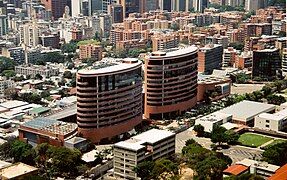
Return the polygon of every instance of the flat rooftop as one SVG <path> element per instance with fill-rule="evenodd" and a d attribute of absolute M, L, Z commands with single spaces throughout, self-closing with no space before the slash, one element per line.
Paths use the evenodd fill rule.
<path fill-rule="evenodd" d="M 200 121 L 213 122 L 217 122 L 227 118 L 229 118 L 233 116 L 230 114 L 222 113 L 218 112 L 214 112 L 214 113 L 204 116 L 198 119 L 196 119 L 196 121 Z"/>
<path fill-rule="evenodd" d="M 22 125 L 21 126 L 38 130 L 40 130 L 55 133 L 53 134 L 65 135 L 75 131 L 77 128 L 77 124 L 75 123 L 68 123 L 60 121 L 50 119 L 46 118 L 36 118 L 36 119 L 26 122 Z M 21 130 L 21 127 L 20 128 Z"/>
<path fill-rule="evenodd" d="M 226 76 L 222 76 L 208 75 L 198 74 L 198 83 L 210 84 L 211 83 L 216 83 L 224 81 L 228 81 L 229 79 L 231 82 L 230 78 L 224 77 Z"/>
<path fill-rule="evenodd" d="M 76 115 L 77 111 L 77 106 L 78 105 L 74 104 L 70 106 L 63 109 L 63 110 L 53 113 L 49 115 L 45 116 L 46 118 L 58 120 L 66 118 L 71 116 Z"/>
<path fill-rule="evenodd" d="M 187 46 L 189 47 L 179 48 L 175 48 L 164 50 L 153 52 L 150 54 L 150 57 L 156 58 L 157 57 L 171 57 L 178 56 L 193 52 L 197 52 L 198 48 L 195 46 Z"/>
<path fill-rule="evenodd" d="M 15 100 L 10 100 L 12 101 L 8 101 L 0 104 L 1 107 L 8 109 L 10 109 L 26 105 L 28 105 L 28 103 L 23 101 Z"/>
<path fill-rule="evenodd" d="M 106 73 L 118 72 L 118 71 L 130 69 L 138 66 L 141 65 L 141 61 L 137 61 L 139 60 L 135 58 L 116 59 L 110 58 L 106 58 L 102 60 L 95 63 L 94 65 L 84 69 L 79 70 L 77 74 L 84 75 L 105 74 Z M 125 61 L 131 61 L 134 63 L 125 63 Z"/>
<path fill-rule="evenodd" d="M 219 111 L 221 113 L 232 114 L 234 119 L 242 121 L 247 121 L 251 118 L 254 118 L 255 116 L 265 112 L 269 112 L 273 110 L 275 110 L 276 106 L 274 105 L 257 102 L 244 100 L 240 102 L 223 109 Z"/>
<path fill-rule="evenodd" d="M 38 170 L 38 169 L 32 166 L 26 165 L 28 164 L 20 163 L 16 163 L 18 164 L 14 164 L 8 167 L 4 168 L 0 170 L 0 175 L 2 178 L 13 179 L 11 178 L 16 178 L 20 176 L 34 172 Z"/>
<path fill-rule="evenodd" d="M 164 139 L 175 135 L 174 133 L 169 131 L 156 129 L 152 129 L 135 136 L 134 136 L 129 139 L 125 141 L 121 141 L 121 142 L 115 144 L 115 146 L 116 146 L 128 149 L 135 150 L 135 151 L 146 147 L 145 146 L 146 143 L 153 144 L 159 141 Z"/>

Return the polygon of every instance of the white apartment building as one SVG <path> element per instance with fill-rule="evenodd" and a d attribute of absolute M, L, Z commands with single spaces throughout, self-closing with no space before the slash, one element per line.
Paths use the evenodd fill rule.
<path fill-rule="evenodd" d="M 24 45 L 34 47 L 37 46 L 39 43 L 39 34 L 40 32 L 37 24 L 35 23 L 26 23 L 28 24 L 24 24 L 20 26 L 19 25 L 20 37 L 20 42 L 26 44 Z"/>
<path fill-rule="evenodd" d="M 47 78 L 53 76 L 55 76 L 59 74 L 59 68 L 54 66 L 50 64 L 45 65 L 47 66 L 37 65 L 33 65 L 29 64 L 27 65 L 23 65 L 15 66 L 15 70 L 16 74 L 23 75 L 25 76 L 30 75 L 32 78 L 36 76 L 36 74 L 40 74 L 42 76 Z"/>
<path fill-rule="evenodd" d="M 135 136 L 125 141 L 118 142 L 114 146 L 114 175 L 119 178 L 126 179 L 138 179 L 137 174 L 133 170 L 137 165 L 145 160 L 153 161 L 162 157 L 169 156 L 175 153 L 175 134 L 169 131 L 156 129 L 152 129 L 141 134 Z"/>

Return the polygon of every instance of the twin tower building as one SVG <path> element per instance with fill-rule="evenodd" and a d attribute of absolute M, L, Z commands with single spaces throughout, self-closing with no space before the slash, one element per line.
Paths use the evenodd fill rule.
<path fill-rule="evenodd" d="M 111 139 L 131 130 L 137 125 L 141 123 L 143 118 L 147 119 L 158 120 L 172 119 L 177 116 L 196 105 L 197 85 L 197 49 L 194 45 L 186 48 L 154 52 L 145 57 L 144 65 L 138 59 L 131 58 L 121 59 L 113 59 L 107 58 L 97 62 L 94 66 L 78 71 L 77 78 L 77 121 L 79 134 L 95 143 L 104 143 Z M 142 66 L 144 66 L 144 71 L 142 71 Z"/>

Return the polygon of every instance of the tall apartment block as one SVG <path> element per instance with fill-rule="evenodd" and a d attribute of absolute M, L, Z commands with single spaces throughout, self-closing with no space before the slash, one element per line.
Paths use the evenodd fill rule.
<path fill-rule="evenodd" d="M 253 55 L 252 74 L 252 78 L 258 77 L 265 80 L 271 80 L 275 78 L 276 78 L 276 76 L 280 75 L 281 68 L 282 62 L 280 56 L 279 49 L 263 49 L 265 50 L 261 50 L 253 51 Z"/>
<path fill-rule="evenodd" d="M 206 74 L 211 74 L 214 69 L 218 69 L 221 68 L 222 59 L 223 49 L 222 45 L 216 44 L 209 44 L 204 47 L 200 48 L 199 47 L 198 56 L 198 72 L 200 72 Z"/>
<path fill-rule="evenodd" d="M 114 176 L 124 179 L 138 179 L 138 175 L 133 170 L 138 164 L 146 160 L 154 161 L 160 158 L 170 156 L 175 153 L 175 134 L 169 131 L 156 129 L 152 129 L 141 134 L 135 136 L 125 141 L 118 142 L 114 146 Z"/>
<path fill-rule="evenodd" d="M 66 6 L 68 5 L 67 0 L 41 0 L 41 3 L 44 4 L 46 10 L 51 12 L 52 14 L 53 19 L 57 19 L 63 16 L 65 9 Z"/>
<path fill-rule="evenodd" d="M 284 48 L 282 54 L 282 71 L 283 75 L 287 75 L 287 48 Z"/>
<path fill-rule="evenodd" d="M 160 34 L 156 34 L 158 35 L 154 35 L 151 39 L 152 39 L 152 43 L 153 51 L 157 51 L 161 50 L 174 48 L 178 47 L 180 39 L 179 35 L 175 34 L 164 34 L 166 35 Z"/>
<path fill-rule="evenodd" d="M 222 66 L 225 67 L 233 67 L 235 63 L 236 59 L 237 52 L 236 49 L 232 48 L 234 47 L 229 47 L 226 49 L 224 49 L 223 53 L 223 57 Z"/>
<path fill-rule="evenodd" d="M 162 51 L 154 52 L 149 55 L 145 58 L 145 103 L 144 114 L 145 118 L 159 120 L 172 118 L 177 116 L 188 109 L 192 108 L 197 102 L 196 98 L 197 92 L 197 48 L 193 46 L 188 46 L 190 47 L 179 49 L 175 49 L 167 51 Z"/>
<path fill-rule="evenodd" d="M 97 61 L 100 61 L 102 58 L 102 47 L 99 45 L 90 44 L 86 44 L 84 45 L 80 45 L 79 48 L 80 51 L 79 56 L 80 59 L 93 59 Z"/>
<path fill-rule="evenodd" d="M 94 66 L 78 71 L 77 76 L 77 121 L 79 134 L 95 143 L 103 142 L 131 130 L 142 121 L 142 81 L 141 70 L 142 63 L 136 59 L 104 59 L 101 61 L 97 62 Z"/>

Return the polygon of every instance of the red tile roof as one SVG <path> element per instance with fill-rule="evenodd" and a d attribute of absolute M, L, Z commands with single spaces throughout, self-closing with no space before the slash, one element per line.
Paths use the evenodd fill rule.
<path fill-rule="evenodd" d="M 285 165 L 279 168 L 275 173 L 275 174 L 268 178 L 268 180 L 287 180 L 287 164 L 285 164 Z"/>
<path fill-rule="evenodd" d="M 247 167 L 243 165 L 235 164 L 236 165 L 232 165 L 228 167 L 228 168 L 223 171 L 223 173 L 231 174 L 237 176 L 235 175 L 239 175 L 244 172 L 248 170 L 248 167 Z"/>

